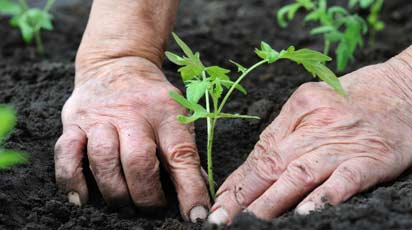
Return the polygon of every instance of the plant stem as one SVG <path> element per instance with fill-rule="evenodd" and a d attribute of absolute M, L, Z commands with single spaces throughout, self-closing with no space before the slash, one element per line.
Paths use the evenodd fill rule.
<path fill-rule="evenodd" d="M 228 99 L 235 89 L 236 87 L 249 73 L 261 65 L 262 65 L 268 62 L 265 60 L 261 60 L 263 61 L 260 61 L 249 68 L 237 79 L 228 91 L 225 96 L 216 112 L 216 114 L 219 114 L 222 110 Z"/>
<path fill-rule="evenodd" d="M 324 39 L 325 39 L 324 45 L 324 49 L 323 53 L 326 55 L 328 55 L 328 54 L 330 50 L 330 44 L 331 46 L 329 39 L 328 41 L 325 37 Z"/>
<path fill-rule="evenodd" d="M 41 37 L 40 30 L 41 29 L 39 29 L 34 32 L 35 41 L 37 49 L 38 54 L 43 55 L 44 53 L 44 49 Z"/>
<path fill-rule="evenodd" d="M 209 117 L 206 118 L 207 122 L 207 160 L 208 174 L 209 188 L 210 194 L 213 201 L 215 198 L 215 192 L 213 170 L 213 162 L 212 153 L 213 141 L 214 133 L 215 119 L 213 119 L 213 120 Z M 209 114 L 210 113 L 210 109 L 209 92 L 207 88 L 205 93 L 206 109 Z M 202 71 L 202 76 L 203 80 L 206 80 L 206 75 L 205 71 Z"/>
<path fill-rule="evenodd" d="M 213 163 L 212 150 L 213 146 L 214 132 L 215 126 L 217 119 L 212 119 L 211 124 L 211 126 L 208 126 L 208 130 L 207 131 L 208 135 L 207 140 L 207 158 L 208 174 L 208 178 L 210 194 L 213 201 L 215 200 L 215 183 L 213 173 Z"/>

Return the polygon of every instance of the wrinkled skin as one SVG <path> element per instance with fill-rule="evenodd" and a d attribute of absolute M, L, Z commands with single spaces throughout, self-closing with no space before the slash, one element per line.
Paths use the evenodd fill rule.
<path fill-rule="evenodd" d="M 69 201 L 80 205 L 86 203 L 88 198 L 88 190 L 82 168 L 82 159 L 86 151 L 92 172 L 105 201 L 114 208 L 121 208 L 129 206 L 134 203 L 138 208 L 159 207 L 165 205 L 166 201 L 159 178 L 160 162 L 164 165 L 176 187 L 182 215 L 188 221 L 192 207 L 200 206 L 207 208 L 210 202 L 205 182 L 203 178 L 195 142 L 193 125 L 185 125 L 178 122 L 176 116 L 187 112 L 168 96 L 168 91 L 179 91 L 169 83 L 156 65 L 142 58 L 128 57 L 102 61 L 86 65 L 88 69 L 77 68 L 75 89 L 65 105 L 62 113 L 63 133 L 56 145 L 55 154 L 56 181 L 60 188 L 69 195 Z M 156 149 L 160 149 L 159 160 L 156 155 Z"/>
<path fill-rule="evenodd" d="M 411 165 L 412 159 L 412 89 L 412 69 L 410 65 L 412 61 L 411 48 L 409 50 L 385 63 L 367 67 L 342 77 L 341 81 L 349 96 L 345 98 L 339 95 L 324 83 L 307 83 L 298 88 L 285 105 L 277 118 L 262 133 L 259 141 L 245 163 L 228 177 L 217 193 L 217 199 L 208 220 L 213 223 L 228 224 L 236 214 L 242 211 L 248 211 L 263 219 L 272 219 L 297 204 L 296 213 L 306 214 L 313 210 L 320 209 L 327 203 L 334 205 L 339 204 L 355 194 L 375 185 L 395 178 Z"/>

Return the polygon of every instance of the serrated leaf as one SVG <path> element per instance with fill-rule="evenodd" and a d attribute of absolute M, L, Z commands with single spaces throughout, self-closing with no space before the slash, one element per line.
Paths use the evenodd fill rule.
<path fill-rule="evenodd" d="M 182 67 L 178 69 L 178 71 L 181 75 L 182 78 L 184 82 L 188 81 L 200 76 L 205 68 L 200 60 L 200 55 L 197 51 L 194 55 L 191 50 L 177 35 L 173 33 L 173 36 L 178 44 L 181 48 L 187 57 L 180 57 L 170 52 L 167 52 L 166 55 L 169 55 L 168 58 L 171 58 L 175 64 L 182 66 Z"/>
<path fill-rule="evenodd" d="M 0 14 L 2 14 L 13 15 L 13 16 L 21 14 L 23 12 L 23 8 L 17 3 L 13 2 L 9 0 L 0 0 Z"/>
<path fill-rule="evenodd" d="M 217 78 L 213 81 L 213 85 L 212 92 L 213 96 L 215 99 L 219 99 L 221 96 L 223 92 L 223 88 L 221 82 L 221 81 L 223 81 L 218 78 Z"/>
<path fill-rule="evenodd" d="M 279 56 L 279 52 L 278 52 L 273 49 L 272 49 L 270 45 L 263 41 L 261 43 L 261 47 L 260 51 L 257 47 L 255 50 L 255 53 L 262 59 L 267 61 L 269 64 L 274 62 L 278 60 Z"/>
<path fill-rule="evenodd" d="M 346 94 L 341 85 L 338 78 L 336 76 L 330 69 L 326 67 L 323 63 L 331 60 L 331 58 L 317 51 L 312 50 L 308 49 L 301 49 L 297 50 L 289 49 L 287 51 L 282 53 L 284 54 L 279 58 L 283 58 L 291 60 L 299 64 L 303 65 L 305 69 L 315 77 L 319 77 L 323 81 L 325 82 L 338 92 L 338 93 L 342 95 L 346 95 Z"/>
<path fill-rule="evenodd" d="M 304 63 L 303 64 L 303 65 L 307 71 L 311 73 L 314 77 L 318 77 L 323 81 L 327 83 L 330 86 L 336 91 L 343 96 L 346 96 L 346 93 L 341 85 L 339 80 L 336 76 L 331 70 L 321 63 L 308 62 Z"/>
<path fill-rule="evenodd" d="M 230 73 L 230 70 L 217 66 L 212 66 L 205 68 L 205 70 L 209 75 L 212 79 L 218 78 L 222 80 L 228 80 L 230 79 L 228 75 L 226 74 Z"/>
<path fill-rule="evenodd" d="M 188 85 L 187 83 L 186 96 L 188 101 L 192 103 L 198 103 L 198 102 L 205 94 L 210 84 L 209 82 L 201 80 L 197 80 L 199 81 L 191 81 Z"/>
<path fill-rule="evenodd" d="M 23 164 L 28 162 L 28 154 L 25 153 L 12 150 L 0 150 L 0 169 L 5 169 L 17 164 Z"/>
<path fill-rule="evenodd" d="M 229 62 L 230 62 L 236 66 L 237 66 L 238 70 L 237 71 L 241 73 L 242 73 L 246 72 L 247 68 L 236 62 L 232 60 L 229 60 Z"/>
<path fill-rule="evenodd" d="M 4 105 L 0 105 L 0 144 L 4 140 L 14 127 L 16 123 L 16 115 L 15 110 L 9 107 Z"/>
<path fill-rule="evenodd" d="M 288 48 L 287 52 L 282 55 L 281 58 L 286 58 L 294 61 L 300 64 L 300 63 L 309 62 L 324 62 L 332 60 L 330 57 L 324 54 L 314 50 L 309 49 L 289 50 Z"/>

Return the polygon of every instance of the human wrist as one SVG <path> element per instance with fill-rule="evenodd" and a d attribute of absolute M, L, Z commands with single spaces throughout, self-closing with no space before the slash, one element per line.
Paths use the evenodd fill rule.
<path fill-rule="evenodd" d="M 176 11 L 178 6 L 178 0 L 170 0 L 166 1 L 160 0 L 123 0 L 119 1 L 103 0 L 95 0 L 93 3 L 88 23 L 79 48 L 76 58 L 76 68 L 81 68 L 94 63 L 117 58 L 132 57 L 142 58 L 150 61 L 160 68 L 163 58 L 165 47 L 174 23 Z"/>
<path fill-rule="evenodd" d="M 397 91 L 398 96 L 404 100 L 412 106 L 412 45 L 402 52 L 387 61 L 382 65 L 385 65 L 389 74 L 385 75 L 387 80 L 392 83 L 392 84 L 398 92 Z"/>
<path fill-rule="evenodd" d="M 93 61 L 93 62 L 87 65 L 76 65 L 75 78 L 75 87 L 82 85 L 90 80 L 94 81 L 95 80 L 106 82 L 108 84 L 116 84 L 119 82 L 124 82 L 128 79 L 136 79 L 160 82 L 167 81 L 166 77 L 165 77 L 160 68 L 150 61 L 144 58 L 138 57 L 129 56 L 127 57 L 121 57 L 97 61 Z"/>

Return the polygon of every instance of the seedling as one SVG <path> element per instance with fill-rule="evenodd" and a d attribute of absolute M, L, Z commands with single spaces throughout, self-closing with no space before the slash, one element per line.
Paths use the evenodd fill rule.
<path fill-rule="evenodd" d="M 384 22 L 379 19 L 379 16 L 381 12 L 383 6 L 384 0 L 350 0 L 349 3 L 349 7 L 353 9 L 356 5 L 360 5 L 358 6 L 363 9 L 368 9 L 369 7 L 369 14 L 367 18 L 367 21 L 370 28 L 370 42 L 373 46 L 374 43 L 376 32 L 383 30 L 385 26 Z"/>
<path fill-rule="evenodd" d="M 0 104 L 0 169 L 5 169 L 11 166 L 18 164 L 26 163 L 28 159 L 27 154 L 17 151 L 4 149 L 3 146 L 5 140 L 10 133 L 13 128 L 14 128 L 16 121 L 15 111 L 9 107 Z"/>
<path fill-rule="evenodd" d="M 327 83 L 341 95 L 346 95 L 336 75 L 322 63 L 332 60 L 331 58 L 319 52 L 308 49 L 302 49 L 296 50 L 292 45 L 287 49 L 279 52 L 271 48 L 269 44 L 262 42 L 260 49 L 256 48 L 255 52 L 261 60 L 248 68 L 240 64 L 230 60 L 237 68 L 240 76 L 234 81 L 229 77 L 230 70 L 217 66 L 205 66 L 200 59 L 200 54 L 191 50 L 177 35 L 173 33 L 174 39 L 182 50 L 184 55 L 180 56 L 171 52 L 166 52 L 167 58 L 172 62 L 181 67 L 178 70 L 185 85 L 186 89 L 186 97 L 174 92 L 168 94 L 177 102 L 189 110 L 189 116 L 184 115 L 180 115 L 176 118 L 183 123 L 190 123 L 200 119 L 206 119 L 207 123 L 207 153 L 208 175 L 210 193 L 213 199 L 215 198 L 215 184 L 213 175 L 212 152 L 214 133 L 217 120 L 220 119 L 239 118 L 246 119 L 260 119 L 256 116 L 223 113 L 223 110 L 231 95 L 236 90 L 247 95 L 246 89 L 240 85 L 241 81 L 254 70 L 263 65 L 274 63 L 282 59 L 287 59 L 302 65 L 314 77 L 318 77 Z M 200 98 L 204 98 L 204 105 L 199 104 Z"/>
<path fill-rule="evenodd" d="M 336 43 L 336 49 L 335 51 L 337 63 L 337 70 L 340 72 L 345 70 L 350 59 L 354 59 L 354 54 L 357 49 L 364 47 L 364 40 L 363 36 L 368 32 L 368 24 L 371 29 L 371 37 L 377 31 L 383 29 L 384 24 L 378 18 L 384 0 L 350 0 L 349 6 L 353 7 L 358 4 L 362 7 L 371 7 L 367 25 L 364 19 L 356 14 L 351 14 L 345 8 L 338 6 L 333 6 L 328 8 L 326 0 L 296 0 L 296 2 L 281 8 L 277 13 L 277 19 L 280 26 L 287 27 L 287 21 L 293 20 L 296 14 L 299 9 L 304 9 L 309 12 L 304 19 L 304 22 L 312 22 L 320 24 L 309 33 L 312 35 L 323 35 L 324 45 L 324 54 L 327 56 L 332 45 Z"/>
<path fill-rule="evenodd" d="M 40 55 L 44 55 L 44 49 L 41 34 L 41 29 L 49 30 L 53 30 L 52 20 L 52 16 L 49 11 L 55 0 L 47 0 L 47 3 L 43 9 L 35 8 L 30 8 L 25 0 L 19 0 L 18 3 L 14 2 L 10 0 L 0 0 L 0 14 L 3 14 L 12 16 L 10 23 L 11 26 L 19 28 L 23 39 L 27 44 L 30 44 L 34 38 L 37 47 L 37 51 Z"/>

